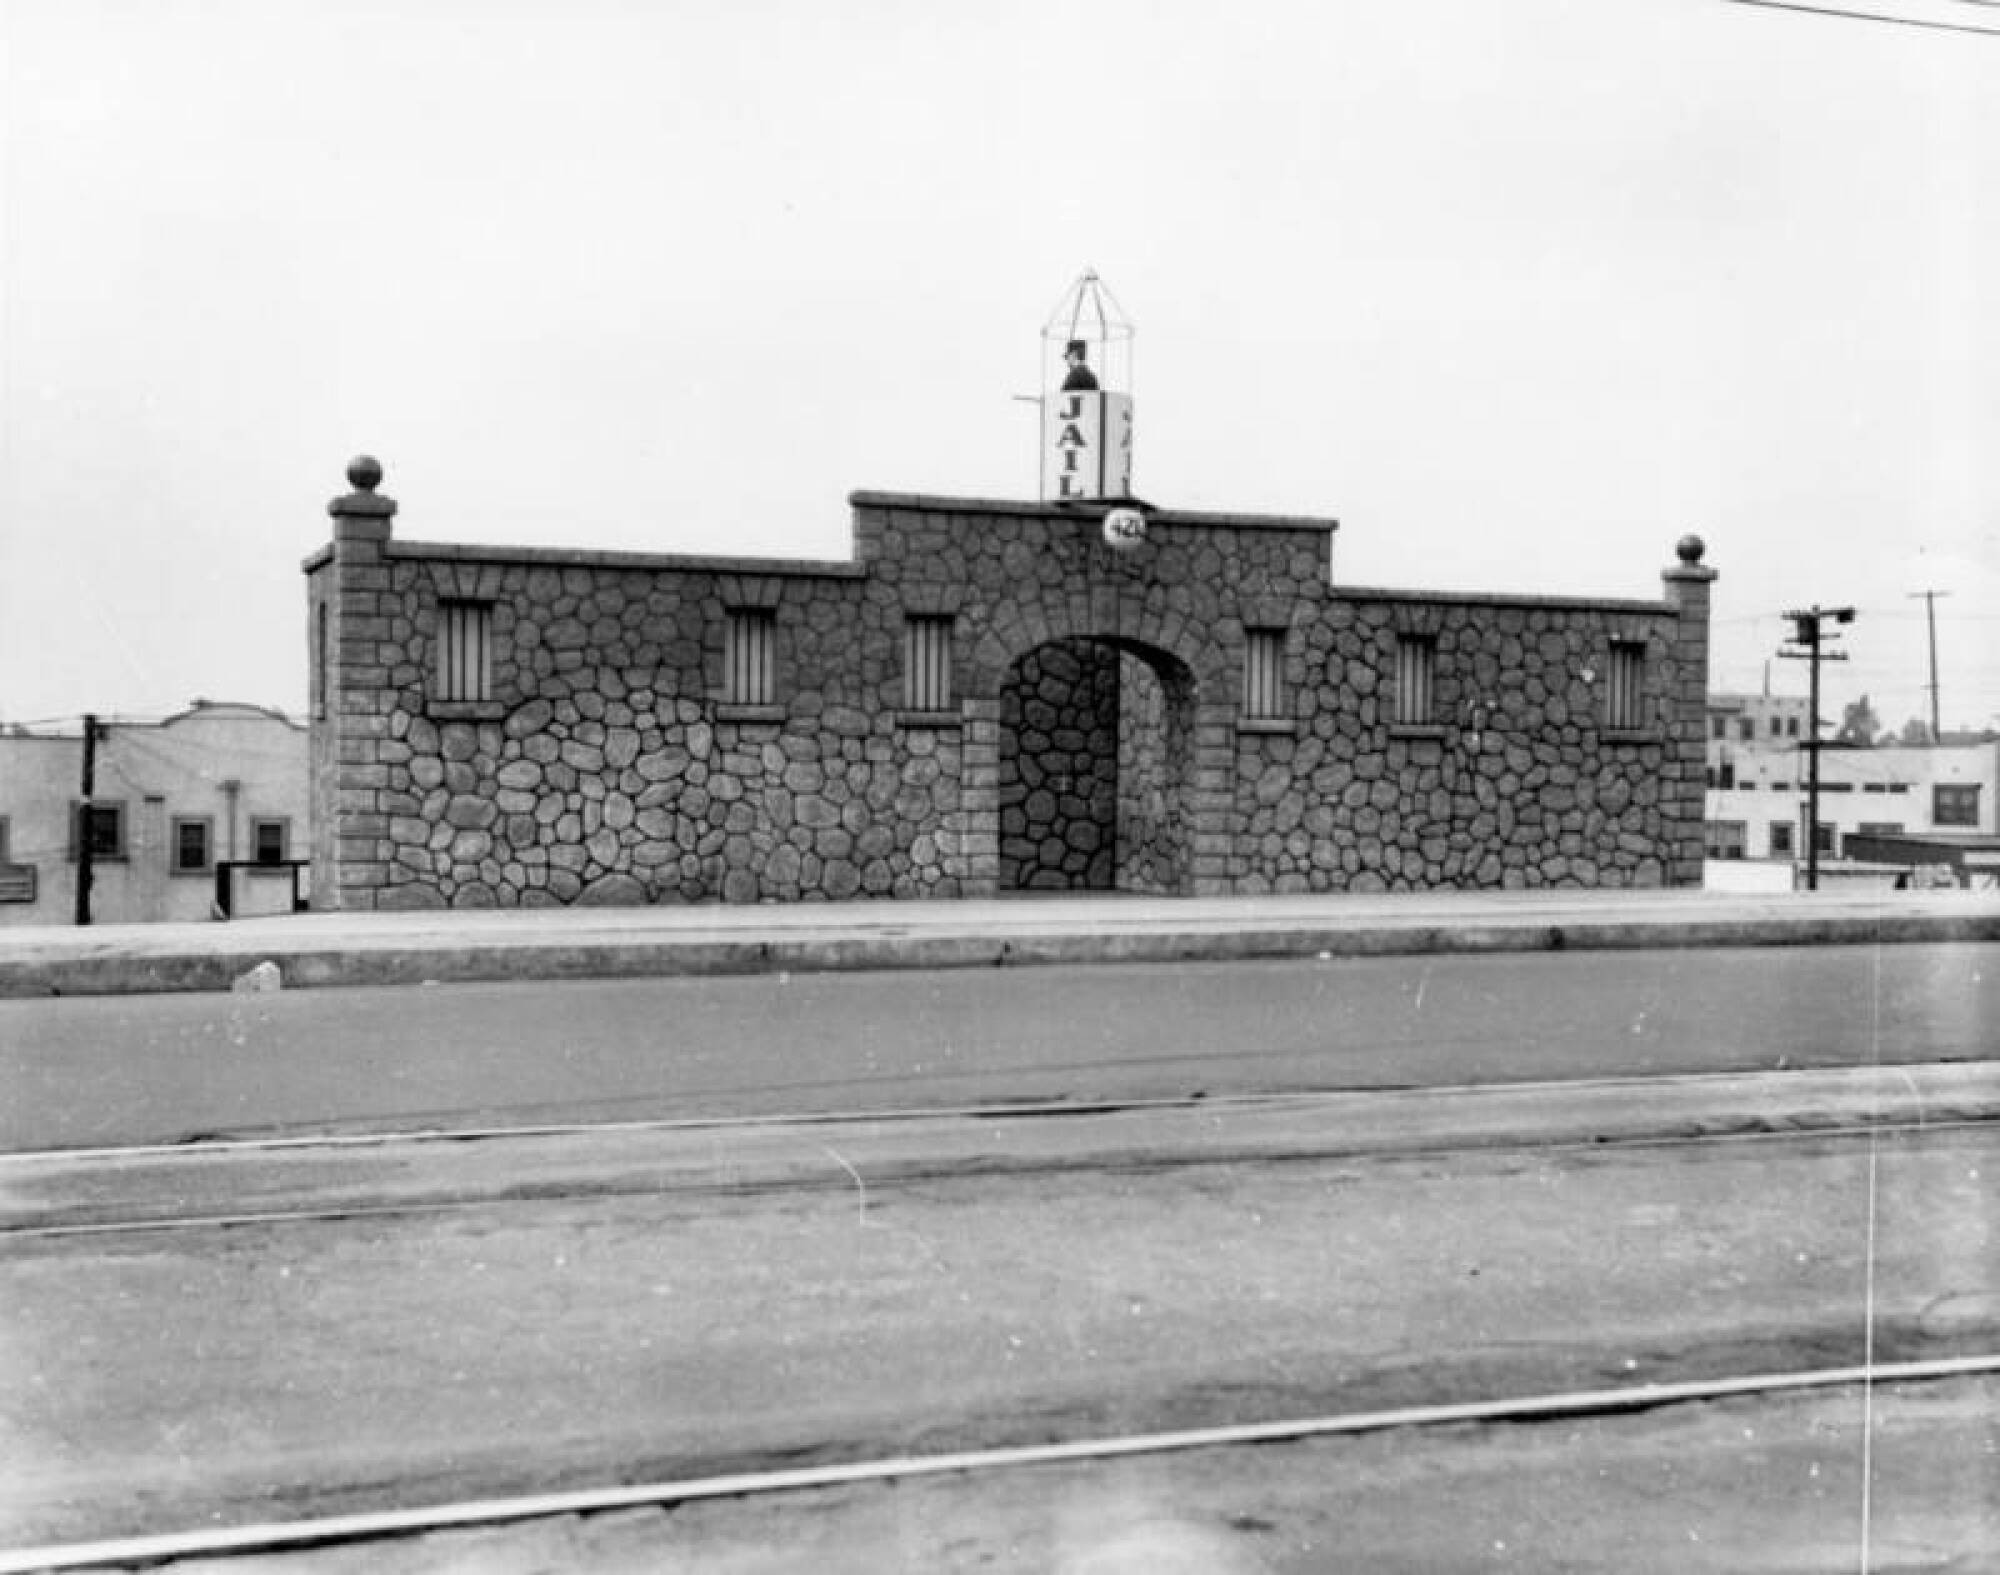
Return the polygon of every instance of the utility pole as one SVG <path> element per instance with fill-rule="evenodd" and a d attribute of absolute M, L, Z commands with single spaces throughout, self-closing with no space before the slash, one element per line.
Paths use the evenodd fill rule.
<path fill-rule="evenodd" d="M 1924 590 L 1907 594 L 1912 598 L 1921 597 L 1926 600 L 1929 644 L 1929 683 L 1931 722 L 1931 744 L 1942 743 L 1937 666 L 1937 649 L 1935 623 L 1935 600 L 1941 596 L 1948 596 L 1950 591 Z"/>
<path fill-rule="evenodd" d="M 92 924 L 91 893 L 93 878 L 93 822 L 92 805 L 95 776 L 95 748 L 98 735 L 98 721 L 95 714 L 86 714 L 83 720 L 83 739 L 81 789 L 81 804 L 77 814 L 77 856 L 75 902 L 75 922 L 79 927 Z"/>
<path fill-rule="evenodd" d="M 1821 629 L 1823 619 L 1842 625 L 1853 622 L 1855 611 L 1852 607 L 1825 609 L 1815 606 L 1809 609 L 1788 611 L 1783 615 L 1795 623 L 1794 646 L 1778 652 L 1782 658 L 1809 660 L 1810 665 L 1808 730 L 1802 745 L 1808 752 L 1808 780 L 1805 833 L 1807 856 L 1807 891 L 1817 891 L 1818 858 L 1817 813 L 1819 794 L 1820 727 L 1819 704 L 1819 665 L 1822 660 L 1847 660 L 1846 653 L 1824 650 L 1824 643 L 1839 636 Z"/>

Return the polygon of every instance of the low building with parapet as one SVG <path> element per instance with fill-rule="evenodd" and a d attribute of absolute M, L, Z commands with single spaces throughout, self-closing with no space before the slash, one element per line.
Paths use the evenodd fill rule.
<path fill-rule="evenodd" d="M 1699 885 L 1702 873 L 1704 720 L 1711 581 L 1699 539 L 1683 537 L 1659 598 L 1625 600 L 1376 589 L 1334 582 L 1334 519 L 1164 509 L 1133 497 L 1132 327 L 1093 271 L 1083 274 L 1044 324 L 1038 502 L 855 492 L 847 560 L 793 561 L 403 542 L 375 460 L 350 465 L 351 492 L 332 501 L 333 541 L 306 561 L 311 651 L 316 907 L 505 906 L 987 897 L 1014 891 L 1109 891 L 1192 895 Z"/>
<path fill-rule="evenodd" d="M 316 909 L 988 897 L 1016 890 L 1225 894 L 1699 885 L 1702 871 L 1705 711 L 1711 580 L 1698 539 L 1683 538 L 1657 599 L 1603 599 L 1345 587 L 1332 576 L 1333 519 L 1179 511 L 1115 499 L 1022 502 L 855 492 L 852 557 L 842 561 L 789 561 L 426 543 L 398 539 L 377 464 L 358 460 L 331 510 L 334 540 L 307 560 Z"/>

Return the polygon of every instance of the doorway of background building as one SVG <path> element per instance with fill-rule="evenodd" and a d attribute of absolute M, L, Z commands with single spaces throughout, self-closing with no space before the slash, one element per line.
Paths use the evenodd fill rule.
<path fill-rule="evenodd" d="M 999 886 L 1002 891 L 1116 891 L 1174 895 L 1191 890 L 1192 676 L 1183 664 L 1165 652 L 1133 642 L 1081 636 L 1042 644 L 1012 663 L 1002 689 L 999 752 Z"/>

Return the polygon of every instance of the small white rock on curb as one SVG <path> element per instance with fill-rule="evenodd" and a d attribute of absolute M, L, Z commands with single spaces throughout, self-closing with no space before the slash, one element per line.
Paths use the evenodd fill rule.
<path fill-rule="evenodd" d="M 266 960 L 233 980 L 231 987 L 232 993 L 263 993 L 280 991 L 283 986 L 281 971 L 276 963 Z"/>

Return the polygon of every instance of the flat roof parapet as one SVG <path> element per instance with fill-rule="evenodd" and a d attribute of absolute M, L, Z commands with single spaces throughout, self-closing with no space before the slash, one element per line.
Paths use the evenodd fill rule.
<path fill-rule="evenodd" d="M 1330 533 L 1340 528 L 1337 519 L 1322 517 L 1175 510 L 1136 499 L 1098 499 L 1069 504 L 859 490 L 849 494 L 850 506 L 942 513 L 1040 518 L 1097 520 L 1117 507 L 1139 508 L 1151 523 L 1182 524 L 1215 527 L 1306 531 Z"/>
<path fill-rule="evenodd" d="M 1446 604 L 1515 607 L 1534 609 L 1604 611 L 1656 614 L 1675 611 L 1675 604 L 1667 600 L 1443 590 L 1424 588 L 1394 588 L 1335 584 L 1329 589 L 1333 599 L 1357 601 L 1420 601 Z"/>
<path fill-rule="evenodd" d="M 849 579 L 865 578 L 870 572 L 865 565 L 847 560 L 825 560 L 727 555 L 689 555 L 588 549 L 424 543 L 391 539 L 384 547 L 385 557 L 548 566 L 734 573 Z"/>

